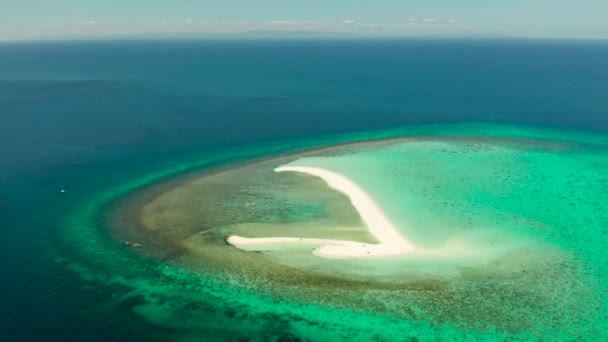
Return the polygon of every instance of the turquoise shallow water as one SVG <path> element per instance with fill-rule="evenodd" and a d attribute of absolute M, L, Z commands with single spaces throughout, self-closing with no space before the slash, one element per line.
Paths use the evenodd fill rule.
<path fill-rule="evenodd" d="M 348 176 L 362 186 L 414 242 L 429 248 L 439 248 L 449 242 L 483 251 L 458 261 L 459 251 L 447 253 L 445 259 L 406 261 L 408 269 L 425 269 L 414 281 L 399 282 L 395 277 L 354 282 L 316 278 L 307 285 L 288 283 L 298 279 L 298 260 L 280 271 L 248 276 L 244 269 L 269 261 L 262 256 L 232 256 L 233 248 L 227 245 L 216 247 L 215 253 L 227 253 L 220 263 L 232 264 L 223 271 L 192 256 L 169 257 L 160 261 L 133 253 L 108 233 L 105 209 L 124 195 L 178 172 L 207 166 L 214 160 L 208 157 L 139 179 L 93 198 L 83 207 L 77 208 L 65 223 L 67 240 L 82 256 L 83 263 L 57 259 L 89 280 L 124 287 L 123 296 L 115 298 L 146 322 L 172 331 L 185 339 L 197 339 L 212 331 L 218 340 L 247 336 L 254 339 L 281 337 L 320 340 L 416 339 L 427 340 L 452 338 L 476 340 L 517 339 L 600 339 L 604 337 L 607 265 L 601 247 L 606 241 L 605 203 L 600 199 L 606 187 L 606 136 L 580 132 L 479 124 L 413 126 L 403 129 L 317 139 L 314 144 L 331 144 L 362 139 L 410 136 L 416 138 L 409 142 L 343 150 L 320 157 L 295 157 L 294 164 L 323 166 Z M 218 154 L 217 158 L 253 157 L 312 145 L 305 140 Z M 389 263 L 363 266 L 383 269 Z M 332 265 L 320 263 L 316 272 Z"/>
<path fill-rule="evenodd" d="M 600 232 L 606 219 L 606 210 L 602 198 L 608 180 L 603 174 L 608 165 L 603 150 L 599 147 L 558 142 L 514 141 L 503 142 L 496 140 L 473 137 L 469 139 L 432 138 L 349 154 L 344 156 L 301 159 L 289 165 L 306 165 L 322 167 L 343 174 L 363 187 L 398 226 L 403 228 L 403 233 L 422 245 L 436 246 L 447 233 L 473 227 L 493 228 L 499 231 L 524 231 L 529 234 L 542 229 L 547 230 L 552 239 L 558 239 L 564 244 L 572 243 L 581 230 L 572 228 L 586 226 L 593 231 Z"/>

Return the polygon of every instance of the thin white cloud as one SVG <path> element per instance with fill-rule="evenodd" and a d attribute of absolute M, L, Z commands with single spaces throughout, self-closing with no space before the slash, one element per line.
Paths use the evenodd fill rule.
<path fill-rule="evenodd" d="M 81 23 L 82 26 L 96 26 L 102 23 L 100 22 L 102 21 L 94 20 L 89 20 Z"/>
<path fill-rule="evenodd" d="M 148 36 L 177 36 L 181 34 L 194 35 L 219 34 L 238 34 L 250 32 L 271 31 L 324 33 L 364 36 L 404 36 L 461 33 L 472 32 L 472 27 L 457 23 L 454 18 L 444 19 L 430 17 L 422 19 L 413 17 L 399 23 L 362 22 L 354 19 L 334 20 L 320 20 L 308 19 L 304 20 L 282 19 L 264 22 L 246 21 L 223 21 L 188 18 L 166 18 L 161 20 L 146 22 L 110 21 L 89 20 L 67 24 L 42 25 L 24 27 L 17 25 L 13 27 L 0 24 L 0 40 L 38 39 L 116 37 L 128 36 L 136 33 Z"/>
<path fill-rule="evenodd" d="M 297 21 L 293 20 L 274 20 L 270 22 L 270 24 L 275 25 L 294 25 L 298 23 Z"/>

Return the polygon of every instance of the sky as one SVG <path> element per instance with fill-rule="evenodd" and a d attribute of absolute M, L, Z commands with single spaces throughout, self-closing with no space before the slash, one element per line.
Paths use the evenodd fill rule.
<path fill-rule="evenodd" d="M 319 34 L 351 36 L 475 36 L 573 38 L 608 38 L 608 0 L 357 0 L 95 0 L 0 0 L 0 41 L 17 40 L 107 38 L 148 36 L 152 37 L 226 35 L 241 35 L 267 33 L 288 35 Z"/>

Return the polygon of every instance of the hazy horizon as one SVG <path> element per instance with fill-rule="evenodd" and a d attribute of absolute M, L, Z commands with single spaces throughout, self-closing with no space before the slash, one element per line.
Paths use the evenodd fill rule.
<path fill-rule="evenodd" d="M 583 0 L 576 3 L 542 0 L 531 3 L 519 0 L 508 2 L 483 2 L 476 0 L 455 4 L 444 1 L 433 2 L 382 0 L 372 3 L 360 1 L 334 1 L 330 3 L 314 0 L 305 2 L 294 0 L 281 1 L 261 0 L 253 4 L 240 0 L 230 0 L 222 2 L 185 0 L 178 3 L 165 3 L 157 0 L 147 1 L 136 0 L 96 2 L 90 1 L 58 0 L 51 4 L 38 0 L 15 1 L 5 0 L 0 19 L 0 41 L 16 41 L 74 39 L 107 39 L 144 36 L 160 38 L 196 36 L 200 37 L 265 35 L 298 36 L 309 35 L 314 36 L 379 38 L 444 37 L 480 37 L 608 39 L 608 24 L 602 14 L 608 12 L 608 5 L 598 0 Z"/>

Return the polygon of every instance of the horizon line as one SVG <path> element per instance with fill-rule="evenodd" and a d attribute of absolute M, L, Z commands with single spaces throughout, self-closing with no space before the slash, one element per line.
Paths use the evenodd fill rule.
<path fill-rule="evenodd" d="M 0 44 L 15 43 L 90 42 L 133 41 L 221 41 L 256 40 L 265 41 L 272 40 L 276 41 L 280 40 L 284 41 L 325 40 L 329 41 L 352 40 L 368 41 L 373 40 L 450 40 L 499 40 L 503 41 L 514 40 L 530 41 L 534 40 L 543 41 L 595 41 L 599 42 L 608 41 L 608 37 L 588 36 L 547 36 L 525 35 L 485 34 L 405 35 L 373 35 L 327 32 L 300 32 L 278 31 L 247 31 L 236 33 L 206 33 L 202 34 L 190 33 L 141 34 L 85 36 L 66 36 L 29 38 L 21 39 L 0 39 Z"/>

